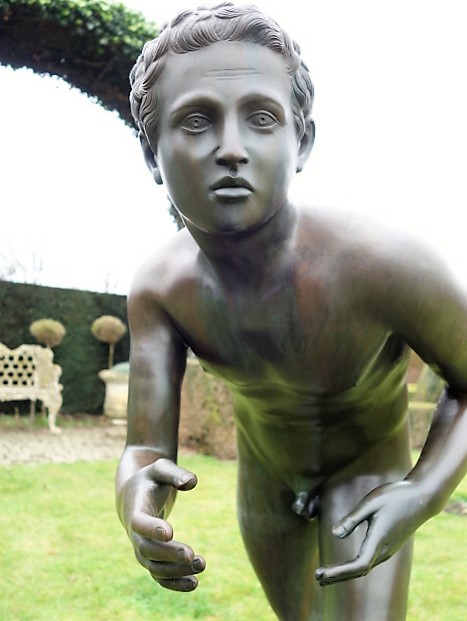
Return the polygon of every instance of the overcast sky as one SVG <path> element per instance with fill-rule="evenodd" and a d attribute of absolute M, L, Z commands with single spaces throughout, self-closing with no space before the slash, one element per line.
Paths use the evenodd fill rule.
<path fill-rule="evenodd" d="M 315 83 L 317 140 L 307 168 L 298 177 L 292 193 L 297 200 L 364 211 L 424 237 L 437 247 L 457 272 L 467 280 L 466 218 L 467 196 L 467 95 L 465 76 L 467 49 L 463 0 L 309 0 L 305 2 L 288 0 L 255 3 L 278 20 L 300 44 Z M 30 71 L 0 68 L 0 193 L 1 199 L 0 268 L 16 260 L 27 269 L 27 277 L 49 285 L 126 293 L 134 271 L 151 250 L 175 230 L 167 211 L 164 191 L 153 183 L 132 132 L 114 114 L 107 112 L 59 80 L 38 77 Z M 160 26 L 181 8 L 198 6 L 199 2 L 127 0 L 126 5 L 139 10 Z"/>

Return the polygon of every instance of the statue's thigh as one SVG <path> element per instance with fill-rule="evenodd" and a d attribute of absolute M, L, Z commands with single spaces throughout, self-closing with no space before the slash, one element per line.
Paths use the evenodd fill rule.
<path fill-rule="evenodd" d="M 321 619 L 321 589 L 313 576 L 318 565 L 318 520 L 308 520 L 292 512 L 294 493 L 259 464 L 243 455 L 239 460 L 238 513 L 240 528 L 247 552 L 272 608 L 281 621 L 317 621 Z"/>
<path fill-rule="evenodd" d="M 367 576 L 329 586 L 323 587 L 323 621 L 335 621 L 342 618 L 348 621 L 402 621 L 406 618 L 407 602 L 412 556 L 412 541 L 390 559 L 372 570 Z M 367 524 L 363 523 L 350 535 L 344 539 L 335 538 L 331 532 L 332 527 L 343 517 L 352 510 L 368 492 L 387 481 L 387 476 L 364 476 L 360 475 L 323 488 L 320 498 L 320 562 L 322 566 L 353 560 L 357 556 L 367 530 Z"/>

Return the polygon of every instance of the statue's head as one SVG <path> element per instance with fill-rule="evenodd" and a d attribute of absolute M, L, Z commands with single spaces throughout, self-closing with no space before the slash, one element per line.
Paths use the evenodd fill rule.
<path fill-rule="evenodd" d="M 165 69 L 169 54 L 182 54 L 199 50 L 220 41 L 239 42 L 247 42 L 264 46 L 281 55 L 291 79 L 291 105 L 297 137 L 300 141 L 310 120 L 314 91 L 307 67 L 301 59 L 299 46 L 278 25 L 275 21 L 265 15 L 254 5 L 236 6 L 230 2 L 225 2 L 216 6 L 183 11 L 163 28 L 159 36 L 145 45 L 130 74 L 131 91 L 130 96 L 131 110 L 142 138 L 147 140 L 154 152 L 156 148 L 160 114 L 158 92 L 158 80 Z"/>

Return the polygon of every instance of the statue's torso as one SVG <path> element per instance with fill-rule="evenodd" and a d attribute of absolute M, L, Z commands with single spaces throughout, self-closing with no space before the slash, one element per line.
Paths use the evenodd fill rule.
<path fill-rule="evenodd" d="M 407 365 L 407 349 L 364 303 L 366 284 L 359 281 L 360 276 L 349 272 L 350 266 L 343 263 L 342 250 L 323 261 L 310 258 L 306 248 L 298 244 L 293 250 L 293 259 L 278 277 L 266 287 L 261 284 L 255 287 L 235 279 L 225 282 L 213 271 L 196 269 L 185 274 L 185 281 L 174 286 L 171 294 L 177 303 L 169 308 L 170 314 L 182 338 L 198 357 L 206 371 L 224 380 L 232 390 L 239 434 L 263 460 L 270 463 L 294 487 L 301 487 L 293 479 L 305 479 L 332 473 L 358 457 L 362 451 L 395 432 L 400 427 L 406 416 L 405 374 Z"/>

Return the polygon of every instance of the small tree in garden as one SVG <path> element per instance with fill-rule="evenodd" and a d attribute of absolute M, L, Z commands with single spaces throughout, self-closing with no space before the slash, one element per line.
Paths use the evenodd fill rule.
<path fill-rule="evenodd" d="M 67 331 L 61 322 L 47 318 L 34 321 L 29 327 L 30 333 L 35 337 L 37 341 L 45 345 L 50 349 L 60 344 Z"/>
<path fill-rule="evenodd" d="M 123 337 L 127 330 L 125 324 L 117 317 L 109 315 L 103 315 L 94 321 L 91 328 L 92 334 L 99 340 L 109 344 L 108 367 L 110 369 L 113 365 L 113 361 L 115 344 Z"/>

